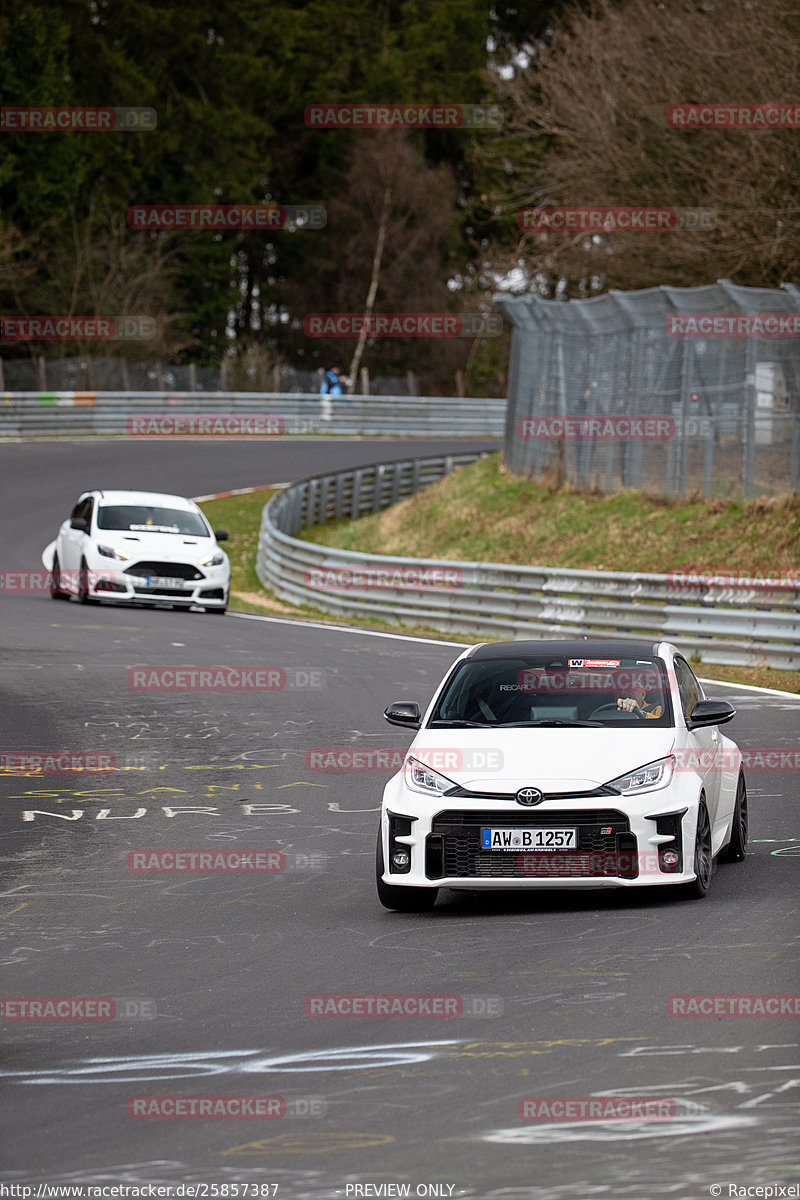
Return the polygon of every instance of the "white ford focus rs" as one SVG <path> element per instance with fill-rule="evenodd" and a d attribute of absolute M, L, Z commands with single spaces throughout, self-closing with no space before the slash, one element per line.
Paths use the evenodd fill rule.
<path fill-rule="evenodd" d="M 676 647 L 666 642 L 580 639 L 483 643 L 466 650 L 447 672 L 423 717 L 416 702 L 392 703 L 383 714 L 390 723 L 418 731 L 400 770 L 384 788 L 377 852 L 377 889 L 383 906 L 409 912 L 432 908 L 440 888 L 471 890 L 525 888 L 680 886 L 683 895 L 701 898 L 707 893 L 716 857 L 743 860 L 747 841 L 747 798 L 740 751 L 717 727 L 736 716 L 730 702 L 707 699 L 689 664 Z"/>
<path fill-rule="evenodd" d="M 203 606 L 207 612 L 226 612 L 230 582 L 230 562 L 218 543 L 229 537 L 224 530 L 213 531 L 199 507 L 193 501 L 174 495 L 148 492 L 96 490 L 82 493 L 67 520 L 62 523 L 55 541 L 46 547 L 41 558 L 51 573 L 50 594 L 56 599 L 67 599 L 74 594 L 82 603 L 95 603 L 101 599 L 134 604 L 166 603 L 178 607 Z"/>

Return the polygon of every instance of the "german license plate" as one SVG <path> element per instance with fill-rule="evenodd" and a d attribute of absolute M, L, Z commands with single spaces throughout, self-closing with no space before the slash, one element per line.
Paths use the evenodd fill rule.
<path fill-rule="evenodd" d="M 483 827 L 481 831 L 481 846 L 482 850 L 505 851 L 551 851 L 577 848 L 577 832 L 575 828 L 523 828 Z"/>
<path fill-rule="evenodd" d="M 180 578 L 161 577 L 152 575 L 146 577 L 146 586 L 157 590 L 167 588 L 171 589 L 183 587 L 185 581 Z"/>

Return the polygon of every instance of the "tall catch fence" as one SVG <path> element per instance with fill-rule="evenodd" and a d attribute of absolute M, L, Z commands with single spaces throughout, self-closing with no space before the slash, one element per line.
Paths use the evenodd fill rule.
<path fill-rule="evenodd" d="M 722 280 L 716 285 L 693 288 L 660 287 L 566 302 L 498 295 L 494 303 L 513 326 L 504 459 L 515 475 L 534 476 L 549 473 L 576 486 L 610 492 L 631 486 L 662 497 L 700 494 L 732 498 L 774 494 L 797 489 L 800 472 L 800 289 L 791 283 L 778 290 L 743 287 Z"/>

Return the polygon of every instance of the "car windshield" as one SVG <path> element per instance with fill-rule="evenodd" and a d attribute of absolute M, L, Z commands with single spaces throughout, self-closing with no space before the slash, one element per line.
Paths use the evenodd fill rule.
<path fill-rule="evenodd" d="M 465 660 L 458 665 L 442 693 L 429 724 L 434 727 L 450 724 L 518 727 L 576 725 L 667 727 L 673 723 L 666 667 L 661 659 L 551 657 L 521 656 L 493 659 Z"/>
<path fill-rule="evenodd" d="M 209 537 L 209 531 L 200 515 L 191 511 L 179 510 L 159 506 L 141 505 L 103 505 L 98 508 L 97 523 L 99 529 L 133 532 L 152 532 Z"/>

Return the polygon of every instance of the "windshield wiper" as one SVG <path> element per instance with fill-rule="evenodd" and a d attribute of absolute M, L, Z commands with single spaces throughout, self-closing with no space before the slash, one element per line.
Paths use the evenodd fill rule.
<path fill-rule="evenodd" d="M 446 720 L 444 719 L 436 719 L 429 722 L 429 727 L 435 727 L 440 728 L 449 727 L 454 728 L 469 727 L 484 728 L 486 727 L 495 728 L 496 726 L 488 722 L 479 722 L 463 719 Z"/>
<path fill-rule="evenodd" d="M 505 728 L 530 727 L 574 726 L 585 727 L 603 727 L 602 723 L 597 721 L 583 720 L 543 719 L 543 720 L 511 722 L 502 724 L 498 727 Z"/>

